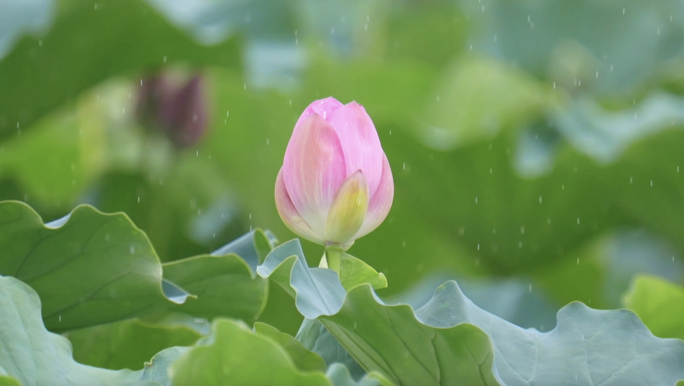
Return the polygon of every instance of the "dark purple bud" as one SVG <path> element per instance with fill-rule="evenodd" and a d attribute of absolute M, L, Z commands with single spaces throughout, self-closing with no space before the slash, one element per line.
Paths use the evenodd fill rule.
<path fill-rule="evenodd" d="M 163 75 L 144 79 L 141 88 L 136 113 L 142 123 L 149 127 L 156 129 L 162 132 L 179 148 L 189 147 L 197 143 L 205 133 L 208 122 L 208 117 L 206 101 L 202 79 L 198 74 L 194 76 L 180 88 L 173 86 Z"/>
<path fill-rule="evenodd" d="M 161 75 L 155 75 L 141 79 L 141 83 L 135 113 L 138 119 L 146 126 L 155 126 L 159 124 L 158 120 L 159 112 L 161 108 L 163 98 L 172 90 L 165 77 Z"/>

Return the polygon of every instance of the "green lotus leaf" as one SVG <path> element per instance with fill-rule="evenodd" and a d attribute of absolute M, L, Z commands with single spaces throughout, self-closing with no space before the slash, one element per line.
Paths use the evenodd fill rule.
<path fill-rule="evenodd" d="M 291 273 L 290 283 L 300 313 L 309 319 L 318 319 L 365 371 L 377 371 L 398 385 L 440 385 L 453 384 L 510 386 L 559 384 L 635 386 L 647 384 L 668 386 L 684 378 L 684 342 L 676 339 L 661 339 L 654 336 L 633 312 L 623 310 L 608 311 L 592 309 L 577 301 L 558 311 L 556 328 L 547 332 L 520 328 L 479 308 L 463 295 L 456 282 L 450 281 L 437 288 L 434 297 L 417 311 L 406 305 L 386 306 L 374 293 L 370 284 L 359 285 L 346 294 L 335 272 L 326 273 L 319 268 L 306 268 L 298 242 L 290 241 L 274 249 L 257 271 L 265 274 L 276 272 L 284 265 Z"/>
<path fill-rule="evenodd" d="M 244 253 L 256 266 L 259 254 L 263 255 L 270 246 L 269 236 L 259 230 L 251 232 L 225 247 L 217 254 L 192 257 L 162 265 L 145 233 L 136 227 L 124 213 L 104 214 L 87 205 L 76 207 L 68 216 L 45 225 L 36 212 L 22 202 L 0 202 L 0 275 L 16 277 L 32 287 L 40 295 L 43 308 L 42 312 L 46 327 L 53 331 L 66 331 L 126 319 L 151 313 L 161 313 L 169 311 L 193 313 L 195 317 L 212 318 L 219 315 L 253 321 L 263 309 L 267 292 L 267 281 L 255 275 L 248 264 L 232 251 Z M 254 248 L 248 253 L 250 244 Z"/>
<path fill-rule="evenodd" d="M 320 371 L 324 372 L 327 368 L 326 363 L 320 356 L 308 350 L 295 338 L 285 333 L 278 331 L 275 327 L 262 323 L 255 323 L 254 328 L 255 332 L 259 335 L 265 336 L 276 342 L 287 351 L 294 363 L 296 368 L 301 371 Z"/>
<path fill-rule="evenodd" d="M 253 332 L 243 324 L 229 320 L 216 320 L 212 327 L 212 335 L 199 342 L 197 347 L 191 349 L 171 367 L 173 386 L 217 385 L 259 385 L 330 386 L 330 382 L 322 372 L 301 372 L 295 367 L 286 350 L 269 338 Z"/>
<path fill-rule="evenodd" d="M 117 371 L 95 368 L 75 362 L 72 356 L 71 345 L 65 337 L 46 331 L 42 320 L 40 300 L 37 293 L 31 287 L 12 277 L 0 277 L 0 349 L 0 368 L 4 373 L 0 380 L 1 385 L 70 386 L 79 385 L 128 386 L 170 386 L 166 375 L 169 364 L 186 350 L 182 348 L 170 348 L 159 353 L 140 371 L 121 370 Z"/>
<path fill-rule="evenodd" d="M 631 288 L 623 299 L 624 306 L 635 312 L 649 329 L 657 336 L 663 338 L 673 338 L 684 339 L 684 288 L 661 278 L 648 275 L 634 277 Z"/>

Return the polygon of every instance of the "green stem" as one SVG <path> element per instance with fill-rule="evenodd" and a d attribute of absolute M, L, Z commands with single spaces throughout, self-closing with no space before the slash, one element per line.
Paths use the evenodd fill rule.
<path fill-rule="evenodd" d="M 344 252 L 339 246 L 335 245 L 330 245 L 326 247 L 325 254 L 328 268 L 340 274 L 340 267 L 341 257 Z"/>

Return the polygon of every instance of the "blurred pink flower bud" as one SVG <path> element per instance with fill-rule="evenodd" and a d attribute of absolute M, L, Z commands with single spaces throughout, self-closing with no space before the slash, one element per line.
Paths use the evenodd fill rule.
<path fill-rule="evenodd" d="M 161 131 L 173 142 L 176 147 L 182 148 L 191 146 L 198 142 L 205 133 L 208 123 L 207 107 L 201 77 L 197 75 L 193 76 L 188 82 L 180 87 L 172 85 L 164 75 L 157 75 L 143 80 L 139 96 L 137 109 L 136 113 L 143 124 Z"/>
<path fill-rule="evenodd" d="M 390 166 L 373 123 L 363 107 L 355 102 L 343 105 L 333 97 L 312 102 L 303 113 L 296 124 L 285 154 L 283 165 L 277 177 L 275 195 L 277 209 L 285 224 L 296 234 L 311 241 L 325 245 L 338 245 L 346 251 L 355 240 L 367 234 L 379 226 L 386 217 L 391 207 L 394 193 L 393 179 Z"/>

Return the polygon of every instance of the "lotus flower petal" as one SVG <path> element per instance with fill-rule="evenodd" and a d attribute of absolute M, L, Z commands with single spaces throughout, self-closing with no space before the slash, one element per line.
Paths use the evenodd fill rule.
<path fill-rule="evenodd" d="M 369 204 L 369 194 L 366 180 L 361 170 L 358 170 L 346 179 L 337 191 L 327 218 L 326 235 L 326 241 L 343 244 L 351 240 L 361 227 L 364 221 Z"/>
<path fill-rule="evenodd" d="M 286 151 L 283 167 L 283 179 L 290 198 L 297 211 L 310 227 L 320 233 L 324 232 L 326 225 L 326 218 L 336 192 L 346 178 L 345 157 L 337 135 L 331 126 L 319 115 L 315 113 L 296 126 Z"/>
<path fill-rule="evenodd" d="M 381 179 L 382 172 L 383 152 L 377 132 L 371 119 L 362 106 L 354 101 L 332 111 L 328 120 L 339 138 L 345 157 L 346 170 L 349 174 L 360 169 L 363 173 L 367 181 L 371 197 L 375 194 Z"/>
<path fill-rule="evenodd" d="M 332 97 L 327 98 L 315 101 L 308 106 L 302 114 L 299 119 L 295 127 L 297 126 L 307 118 L 313 114 L 317 114 L 321 116 L 324 120 L 328 120 L 330 118 L 332 111 L 341 107 L 344 106 L 343 104 Z"/>
<path fill-rule="evenodd" d="M 283 177 L 282 167 L 277 176 L 275 194 L 276 207 L 282 220 L 291 231 L 304 238 L 317 243 L 323 244 L 325 240 L 314 232 L 304 219 L 300 216 L 290 198 L 285 185 Z"/>
<path fill-rule="evenodd" d="M 377 190 L 370 200 L 368 210 L 362 226 L 354 237 L 355 240 L 369 233 L 378 227 L 384 220 L 387 216 L 391 208 L 394 195 L 394 187 L 392 171 L 387 157 L 383 154 L 383 159 L 382 176 Z"/>

